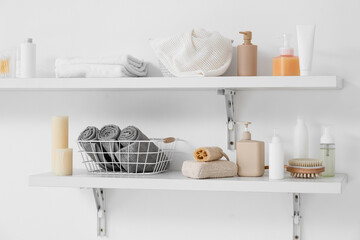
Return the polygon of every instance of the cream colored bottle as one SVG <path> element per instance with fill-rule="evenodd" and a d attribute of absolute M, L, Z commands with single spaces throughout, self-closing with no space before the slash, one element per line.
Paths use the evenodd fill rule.
<path fill-rule="evenodd" d="M 248 126 L 252 122 L 240 122 L 236 124 L 241 124 L 245 125 L 245 129 L 242 135 L 242 139 L 236 143 L 236 157 L 238 169 L 238 176 L 245 177 L 261 177 L 264 173 L 265 162 L 264 151 L 264 142 L 260 141 L 252 140 L 251 138 L 251 134 L 248 130 Z"/>
<path fill-rule="evenodd" d="M 257 76 L 257 46 L 252 44 L 251 42 L 252 38 L 252 33 L 251 31 L 247 31 L 245 32 L 239 32 L 239 33 L 244 35 L 243 40 L 244 38 L 244 42 L 242 45 L 238 45 L 237 50 L 237 62 L 238 66 L 237 73 L 238 76 Z"/>

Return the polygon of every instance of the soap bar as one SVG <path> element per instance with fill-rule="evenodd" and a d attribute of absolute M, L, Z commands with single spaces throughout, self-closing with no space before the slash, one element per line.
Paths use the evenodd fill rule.
<path fill-rule="evenodd" d="M 232 177 L 237 175 L 237 168 L 236 164 L 230 161 L 222 160 L 213 161 L 209 162 L 201 162 L 189 160 L 184 162 L 182 168 L 182 172 L 184 176 L 191 178 L 199 179 L 210 178 L 215 178 Z"/>

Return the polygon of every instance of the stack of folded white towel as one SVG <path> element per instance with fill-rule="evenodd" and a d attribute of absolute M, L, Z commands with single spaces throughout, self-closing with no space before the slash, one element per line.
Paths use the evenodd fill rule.
<path fill-rule="evenodd" d="M 94 58 L 60 58 L 56 59 L 55 64 L 55 69 L 56 77 L 61 78 L 87 78 L 106 77 L 110 78 L 125 77 L 143 77 L 147 75 L 147 64 L 143 61 L 136 58 L 130 55 L 119 55 L 117 56 L 104 57 Z"/>

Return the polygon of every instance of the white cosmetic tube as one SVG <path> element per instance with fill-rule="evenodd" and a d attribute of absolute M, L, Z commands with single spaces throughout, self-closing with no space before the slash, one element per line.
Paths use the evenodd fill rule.
<path fill-rule="evenodd" d="M 312 61 L 313 53 L 314 41 L 315 29 L 315 25 L 297 25 L 297 29 L 298 47 L 299 51 L 300 71 L 300 75 L 302 76 L 306 76 L 310 75 L 312 68 Z"/>

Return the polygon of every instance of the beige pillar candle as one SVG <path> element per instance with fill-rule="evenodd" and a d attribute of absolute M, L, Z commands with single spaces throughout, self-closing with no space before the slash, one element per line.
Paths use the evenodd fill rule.
<path fill-rule="evenodd" d="M 62 176 L 72 175 L 73 163 L 73 149 L 69 148 L 64 148 L 66 149 L 56 149 L 55 152 L 55 175 Z"/>
<path fill-rule="evenodd" d="M 69 126 L 68 116 L 53 116 L 52 119 L 52 172 L 55 173 L 55 150 L 59 148 L 68 148 L 68 124 Z"/>

